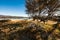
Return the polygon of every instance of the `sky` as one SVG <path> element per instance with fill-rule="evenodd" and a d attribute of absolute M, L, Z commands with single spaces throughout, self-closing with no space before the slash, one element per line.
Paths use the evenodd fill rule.
<path fill-rule="evenodd" d="M 18 16 L 27 16 L 27 14 L 25 12 L 25 0 L 0 0 L 0 15 L 5 15 Z"/>

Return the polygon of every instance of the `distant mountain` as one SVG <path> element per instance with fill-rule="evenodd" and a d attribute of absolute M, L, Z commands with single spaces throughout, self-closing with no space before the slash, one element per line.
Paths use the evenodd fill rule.
<path fill-rule="evenodd" d="M 19 18 L 17 19 L 22 18 L 27 18 L 29 17 L 17 16 L 10 16 L 4 15 L 0 15 L 0 18 Z"/>

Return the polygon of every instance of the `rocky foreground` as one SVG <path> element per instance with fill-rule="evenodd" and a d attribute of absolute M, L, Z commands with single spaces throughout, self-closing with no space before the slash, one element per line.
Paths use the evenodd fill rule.
<path fill-rule="evenodd" d="M 39 21 L 25 20 L 0 20 L 0 40 L 60 40 L 60 24 L 57 24 L 57 22 L 53 21 L 50 20 L 44 23 Z"/>

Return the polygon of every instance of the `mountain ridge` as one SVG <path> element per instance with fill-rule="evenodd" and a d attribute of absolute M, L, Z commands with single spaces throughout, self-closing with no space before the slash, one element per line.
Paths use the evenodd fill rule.
<path fill-rule="evenodd" d="M 15 16 L 5 15 L 0 15 L 0 18 L 29 18 L 27 17 L 19 16 Z"/>

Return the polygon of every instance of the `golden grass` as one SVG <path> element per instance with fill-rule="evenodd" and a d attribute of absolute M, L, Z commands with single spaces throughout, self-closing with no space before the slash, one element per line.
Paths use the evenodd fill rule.
<path fill-rule="evenodd" d="M 2 31 L 6 33 L 8 35 L 12 33 L 17 32 L 19 30 L 23 30 L 27 28 L 27 26 L 28 28 L 30 24 L 33 23 L 37 25 L 38 26 L 40 26 L 45 29 L 43 30 L 47 32 L 53 29 L 53 25 L 57 23 L 58 22 L 49 20 L 48 21 L 44 23 L 44 22 L 37 21 L 29 20 L 12 20 L 10 21 L 4 23 L 6 24 L 2 23 L 0 23 L 6 25 L 4 26 L 2 25 L 1 29 L 0 27 L 1 31 Z M 60 32 L 60 30 L 57 28 L 56 28 L 53 33 L 53 34 L 58 35 Z M 14 30 L 15 25 L 14 27 L 15 23 L 17 25 L 15 29 Z M 37 38 L 41 36 L 37 35 L 36 38 Z M 59 27 L 60 29 L 60 24 L 58 25 Z M 34 29 L 30 31 L 36 30 Z M 6 27 L 6 28 L 3 27 L 7 26 Z M 9 28 L 10 26 L 11 28 L 11 29 Z M 18 26 L 19 24 L 20 26 Z M 11 25 L 12 24 L 14 25 Z M 1 26 L 1 25 L 0 24 L 0 26 Z M 23 26 L 21 26 L 21 25 L 22 25 Z M 13 27 L 11 27 L 11 26 L 12 26 Z M 38 33 L 39 33 L 39 32 L 38 31 Z"/>
<path fill-rule="evenodd" d="M 46 32 L 52 30 L 54 28 L 52 26 L 57 23 L 57 22 L 49 20 L 48 21 L 44 23 L 44 22 L 37 21 L 29 20 L 12 20 L 10 21 L 5 23 L 6 25 L 11 24 L 22 24 L 23 27 L 18 27 L 16 28 L 17 30 L 26 28 L 27 27 L 31 24 L 29 23 L 34 23 L 39 26 L 43 27 Z M 4 29 L 5 32 L 9 31 L 7 30 L 9 29 Z M 59 24 L 59 26 L 60 26 L 60 25 Z"/>

